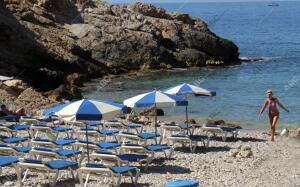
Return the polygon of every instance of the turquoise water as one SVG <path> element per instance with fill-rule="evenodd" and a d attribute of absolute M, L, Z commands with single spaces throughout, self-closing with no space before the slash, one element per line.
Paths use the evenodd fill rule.
<path fill-rule="evenodd" d="M 100 84 L 98 89 L 84 94 L 87 98 L 121 101 L 126 98 L 158 88 L 163 89 L 183 82 L 194 83 L 201 83 L 203 86 L 217 90 L 217 96 L 213 98 L 197 97 L 189 97 L 189 112 L 191 117 L 200 118 L 210 117 L 235 121 L 246 121 L 250 123 L 259 124 L 267 122 L 267 118 L 266 114 L 259 122 L 257 115 L 265 98 L 265 92 L 268 88 L 272 88 L 276 97 L 292 112 L 288 113 L 281 109 L 280 123 L 284 123 L 300 125 L 300 103 L 299 99 L 300 87 L 300 69 L 299 65 L 300 57 L 300 2 L 281 2 L 279 7 L 269 7 L 266 2 L 254 2 L 249 3 L 175 3 L 171 4 L 167 3 L 155 4 L 170 11 L 185 12 L 190 14 L 194 17 L 199 17 L 208 23 L 211 30 L 222 37 L 227 38 L 235 42 L 240 48 L 241 57 L 265 57 L 264 61 L 253 63 L 245 63 L 239 66 L 221 69 L 211 69 L 203 68 L 202 70 L 176 73 L 161 73 L 154 76 L 156 77 L 146 77 L 130 80 L 121 79 L 123 90 L 119 91 L 102 91 Z M 165 111 L 168 116 L 184 116 L 184 108 L 177 108 L 168 108 Z"/>

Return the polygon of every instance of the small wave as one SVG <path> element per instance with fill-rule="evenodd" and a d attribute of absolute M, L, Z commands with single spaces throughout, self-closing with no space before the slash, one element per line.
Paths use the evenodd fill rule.
<path fill-rule="evenodd" d="M 277 56 L 279 57 L 240 57 L 240 60 L 243 62 L 256 62 L 265 61 L 269 61 L 275 59 L 279 59 L 282 57 Z"/>

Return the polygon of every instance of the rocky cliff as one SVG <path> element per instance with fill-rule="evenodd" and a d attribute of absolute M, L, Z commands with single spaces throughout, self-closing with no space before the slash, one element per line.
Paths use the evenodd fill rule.
<path fill-rule="evenodd" d="M 138 3 L 130 5 L 112 5 L 102 1 L 74 0 L 0 0 L 0 74 L 19 77 L 27 82 L 37 89 L 51 95 L 55 99 L 59 99 L 58 95 L 65 90 L 69 90 L 64 97 L 70 98 L 80 96 L 76 86 L 81 86 L 83 78 L 101 77 L 106 74 L 118 74 L 136 70 L 142 70 L 213 65 L 229 65 L 239 63 L 238 56 L 238 47 L 232 42 L 218 36 L 211 32 L 203 21 L 195 19 L 184 13 L 170 13 L 161 8 L 157 8 L 149 4 Z"/>

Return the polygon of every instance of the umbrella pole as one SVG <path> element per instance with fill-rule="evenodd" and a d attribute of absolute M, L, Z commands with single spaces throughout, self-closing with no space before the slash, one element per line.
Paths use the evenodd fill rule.
<path fill-rule="evenodd" d="M 188 106 L 186 106 L 186 119 L 187 131 L 187 135 L 189 135 L 189 128 L 188 115 Z"/>
<path fill-rule="evenodd" d="M 157 110 L 156 103 L 154 108 L 155 112 L 155 119 L 154 117 L 155 123 L 154 121 L 155 129 L 155 137 L 157 134 Z M 155 143 L 157 144 L 157 139 L 155 139 Z"/>
<path fill-rule="evenodd" d="M 88 137 L 88 128 L 87 123 L 85 123 L 86 127 L 86 137 L 87 147 L 87 151 L 88 165 L 90 161 L 89 152 L 89 144 L 88 140 L 89 142 Z"/>
<path fill-rule="evenodd" d="M 186 105 L 186 119 L 187 131 L 187 135 L 189 135 L 189 128 L 188 115 L 188 105 Z M 187 100 L 187 95 L 185 95 L 185 99 Z"/>

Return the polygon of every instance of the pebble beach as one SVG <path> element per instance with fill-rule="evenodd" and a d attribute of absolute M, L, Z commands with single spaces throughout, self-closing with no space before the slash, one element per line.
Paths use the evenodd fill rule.
<path fill-rule="evenodd" d="M 209 148 L 198 147 L 194 153 L 190 152 L 189 148 L 181 147 L 176 148 L 172 158 L 168 159 L 163 156 L 158 154 L 156 159 L 150 164 L 148 170 L 145 171 L 141 168 L 142 173 L 138 182 L 138 186 L 147 186 L 162 187 L 167 181 L 186 178 L 199 180 L 201 186 L 277 186 L 279 187 L 284 186 L 295 187 L 300 185 L 300 139 L 295 137 L 292 131 L 289 137 L 284 137 L 276 136 L 275 142 L 269 141 L 270 137 L 267 133 L 260 131 L 253 132 L 240 131 L 237 141 L 229 138 L 225 143 L 218 138 L 211 141 Z M 0 182 L 1 186 L 17 186 L 16 176 L 13 170 L 8 168 L 4 168 L 0 177 Z M 31 173 L 29 178 L 25 181 L 24 186 L 47 186 L 49 185 L 42 174 L 35 173 Z M 78 181 L 72 179 L 69 173 L 62 173 L 56 186 L 63 187 L 80 186 Z M 99 176 L 91 176 L 89 186 L 110 186 L 110 184 L 103 183 L 103 177 Z M 127 177 L 121 186 L 131 186 L 130 181 Z"/>

